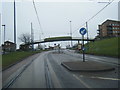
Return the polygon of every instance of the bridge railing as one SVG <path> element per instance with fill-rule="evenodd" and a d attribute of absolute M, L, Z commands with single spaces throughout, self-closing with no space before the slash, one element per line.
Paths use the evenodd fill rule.
<path fill-rule="evenodd" d="M 72 37 L 72 39 L 82 39 L 82 37 Z M 88 39 L 86 38 L 88 37 L 84 37 L 84 39 Z M 95 38 L 87 38 L 89 39 L 93 39 Z"/>
<path fill-rule="evenodd" d="M 45 40 L 43 39 L 39 40 L 34 40 L 34 42 L 43 42 Z"/>
<path fill-rule="evenodd" d="M 82 37 L 74 37 L 70 38 L 72 37 L 68 37 L 62 38 L 64 37 L 60 37 L 56 38 L 58 37 L 55 37 L 51 38 L 47 38 L 40 40 L 34 40 L 33 44 L 34 43 L 35 44 L 49 42 L 59 41 L 63 41 L 72 40 L 70 39 L 75 40 L 82 40 Z M 94 41 L 94 39 L 92 38 L 88 38 L 87 40 L 87 37 L 84 37 L 84 40 L 87 41 Z M 32 44 L 31 42 L 30 44 Z"/>

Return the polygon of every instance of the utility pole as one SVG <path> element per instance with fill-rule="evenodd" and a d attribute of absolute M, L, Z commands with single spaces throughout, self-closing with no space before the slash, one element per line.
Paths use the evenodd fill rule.
<path fill-rule="evenodd" d="M 31 24 L 31 40 L 32 46 L 32 50 L 34 50 L 34 43 L 33 45 L 34 39 L 34 34 L 32 25 L 32 21 Z"/>
<path fill-rule="evenodd" d="M 15 0 L 14 1 L 14 42 L 16 45 L 16 9 L 15 4 Z"/>
<path fill-rule="evenodd" d="M 88 41 L 89 43 L 88 38 L 89 40 L 88 31 L 88 23 L 86 21 L 86 28 L 87 36 L 87 40 L 88 48 L 87 48 L 89 51 L 89 46 Z"/>
<path fill-rule="evenodd" d="M 82 45 L 83 57 L 83 62 L 85 62 L 85 56 L 84 49 L 85 51 L 84 44 L 84 35 L 82 35 Z"/>
<path fill-rule="evenodd" d="M 1 25 L 4 27 L 4 44 L 5 42 L 5 25 Z"/>
<path fill-rule="evenodd" d="M 89 39 L 88 34 L 88 23 L 86 21 L 86 25 L 87 37 L 87 41 Z M 87 42 L 88 44 L 88 41 Z"/>
<path fill-rule="evenodd" d="M 73 46 L 72 41 L 72 29 L 71 22 L 73 21 L 70 21 L 70 30 L 71 42 L 71 48 Z"/>
<path fill-rule="evenodd" d="M 39 30 L 39 39 L 37 39 L 41 41 L 41 34 Z M 39 50 L 41 48 L 41 44 L 39 42 L 38 46 Z"/>

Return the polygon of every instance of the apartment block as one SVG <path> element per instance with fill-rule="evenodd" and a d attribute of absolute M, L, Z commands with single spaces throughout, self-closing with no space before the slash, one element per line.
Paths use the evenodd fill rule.
<path fill-rule="evenodd" d="M 100 38 L 109 37 L 119 37 L 120 35 L 120 21 L 111 20 L 107 20 L 100 25 L 98 25 L 98 29 L 99 27 L 98 31 L 98 35 Z"/>

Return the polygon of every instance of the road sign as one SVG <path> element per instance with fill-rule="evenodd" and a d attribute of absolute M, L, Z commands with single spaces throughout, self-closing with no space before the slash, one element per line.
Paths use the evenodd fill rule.
<path fill-rule="evenodd" d="M 81 28 L 79 32 L 80 32 L 81 35 L 85 35 L 86 33 L 87 32 L 85 28 Z"/>
<path fill-rule="evenodd" d="M 82 36 L 83 45 L 82 43 L 83 47 L 82 45 L 83 57 L 83 62 L 85 62 L 85 57 L 84 48 L 85 50 L 84 45 L 84 36 L 86 33 L 87 32 L 85 28 L 81 28 L 79 31 Z"/>

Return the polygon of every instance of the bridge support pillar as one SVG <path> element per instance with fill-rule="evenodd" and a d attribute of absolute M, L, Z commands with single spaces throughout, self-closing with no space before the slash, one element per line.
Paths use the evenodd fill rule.
<path fill-rule="evenodd" d="M 80 43 L 79 39 L 78 41 L 78 45 Z"/>
<path fill-rule="evenodd" d="M 40 49 L 40 43 L 38 43 L 38 49 Z"/>

